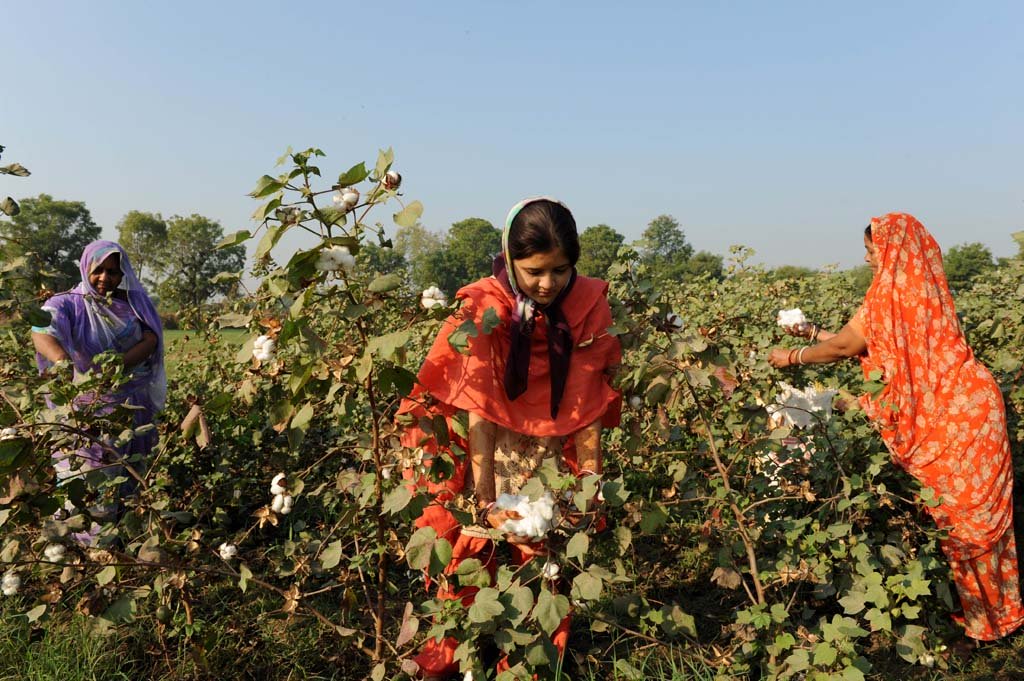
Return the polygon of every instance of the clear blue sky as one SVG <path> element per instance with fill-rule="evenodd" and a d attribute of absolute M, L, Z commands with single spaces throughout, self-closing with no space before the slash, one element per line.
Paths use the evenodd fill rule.
<path fill-rule="evenodd" d="M 226 232 L 248 227 L 255 203 L 245 195 L 287 147 L 320 146 L 329 156 L 321 165 L 329 176 L 392 145 L 407 195 L 425 203 L 424 225 L 439 232 L 463 217 L 480 216 L 500 225 L 509 206 L 523 196 L 547 192 L 570 205 L 581 228 L 603 221 L 632 239 L 659 213 L 676 216 L 694 247 L 725 254 L 730 244 L 749 244 L 766 264 L 855 265 L 861 257 L 860 231 L 871 216 L 897 210 L 915 213 L 946 247 L 981 240 L 1000 256 L 1016 251 L 1008 233 L 1024 227 L 1024 2 L 973 2 L 536 2 L 65 2 L 4 2 L 0 142 L 8 147 L 2 162 L 21 162 L 35 173 L 29 179 L 0 178 L 0 194 L 22 197 L 46 192 L 63 199 L 84 200 L 109 237 L 127 210 L 204 214 L 221 222 Z"/>

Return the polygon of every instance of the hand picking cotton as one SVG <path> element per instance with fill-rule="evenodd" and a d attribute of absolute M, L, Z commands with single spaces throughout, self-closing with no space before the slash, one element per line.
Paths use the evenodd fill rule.
<path fill-rule="evenodd" d="M 520 519 L 509 519 L 504 522 L 501 529 L 509 534 L 537 539 L 542 539 L 553 528 L 555 512 L 555 504 L 554 499 L 548 491 L 532 503 L 529 496 L 519 495 L 501 494 L 496 501 L 494 506 L 495 510 L 511 510 L 520 515 Z"/>
<path fill-rule="evenodd" d="M 794 309 L 779 310 L 777 318 L 778 325 L 784 327 L 807 325 L 807 320 L 804 314 L 800 308 L 792 308 Z"/>
<path fill-rule="evenodd" d="M 802 389 L 796 388 L 783 381 L 778 384 L 783 391 L 776 397 L 775 403 L 766 406 L 769 416 L 769 423 L 774 427 L 785 426 L 801 428 L 805 428 L 818 421 L 814 414 L 821 414 L 825 421 L 831 418 L 833 397 L 839 392 L 833 389 L 819 389 L 812 385 Z"/>

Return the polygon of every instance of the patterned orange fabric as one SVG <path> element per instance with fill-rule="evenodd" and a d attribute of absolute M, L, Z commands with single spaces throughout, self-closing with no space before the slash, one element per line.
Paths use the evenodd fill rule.
<path fill-rule="evenodd" d="M 879 265 L 854 326 L 863 330 L 868 354 L 861 359 L 865 376 L 878 369 L 886 386 L 878 396 L 865 395 L 860 400 L 868 415 L 879 425 L 882 437 L 896 461 L 925 486 L 934 489 L 942 504 L 929 510 L 939 527 L 949 531 L 942 547 L 951 565 L 964 610 L 966 635 L 987 640 L 1003 637 L 1024 623 L 1024 609 L 1021 604 L 1012 520 L 1012 465 L 1006 427 L 1005 409 L 998 386 L 986 368 L 976 360 L 960 328 L 942 264 L 940 248 L 922 224 L 910 215 L 895 213 L 871 220 L 871 234 Z"/>
<path fill-rule="evenodd" d="M 608 285 L 600 280 L 579 276 L 562 306 L 574 340 L 568 376 L 557 419 L 550 417 L 550 381 L 545 318 L 540 310 L 532 339 L 528 389 L 514 401 L 507 398 L 503 378 L 509 347 L 508 323 L 516 299 L 492 276 L 463 287 L 455 296 L 463 302 L 459 310 L 445 321 L 419 373 L 417 384 L 398 412 L 418 417 L 442 415 L 449 419 L 461 410 L 473 412 L 507 430 L 535 437 L 568 436 L 562 448 L 562 461 L 571 472 L 578 473 L 573 434 L 600 419 L 604 427 L 619 425 L 622 398 L 610 385 L 609 369 L 622 361 L 619 340 L 606 332 L 613 322 L 606 296 Z M 468 452 L 468 442 L 449 427 L 448 439 L 455 447 L 440 447 L 436 439 L 416 424 L 404 429 L 401 442 L 407 447 L 422 447 L 429 455 L 445 448 L 455 462 L 454 475 L 436 483 L 421 475 L 417 481 L 411 470 L 405 471 L 412 487 L 424 488 L 436 496 L 414 523 L 418 528 L 429 526 L 453 544 L 453 555 L 444 573 L 455 574 L 461 562 L 471 557 L 479 558 L 493 576 L 496 565 L 496 547 L 489 539 L 462 527 L 446 505 L 465 488 L 470 466 L 461 452 Z M 453 654 L 459 643 L 452 637 L 429 639 L 414 658 L 423 676 L 447 676 L 459 670 Z M 449 338 L 468 318 L 474 321 L 480 333 L 468 339 L 468 355 L 461 354 L 449 342 Z M 468 608 L 474 601 L 477 587 L 449 588 L 438 586 L 437 598 L 458 599 Z M 551 637 L 557 649 L 564 652 L 571 620 L 567 615 Z M 492 309 L 501 323 L 486 335 L 482 331 L 488 309 Z M 511 546 L 513 563 L 521 565 L 531 559 Z M 503 659 L 496 671 L 508 667 Z"/>

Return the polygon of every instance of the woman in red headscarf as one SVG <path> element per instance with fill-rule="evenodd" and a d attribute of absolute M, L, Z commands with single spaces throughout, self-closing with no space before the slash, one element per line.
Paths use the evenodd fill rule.
<path fill-rule="evenodd" d="M 879 395 L 863 395 L 859 401 L 875 423 L 896 462 L 940 497 L 940 505 L 928 509 L 938 526 L 948 533 L 941 546 L 950 564 L 963 609 L 962 623 L 967 636 L 981 641 L 1002 638 L 1024 624 L 1012 516 L 1013 472 L 1001 392 L 988 370 L 975 358 L 960 327 L 943 268 L 940 248 L 922 224 L 911 215 L 896 213 L 873 219 L 865 232 L 866 259 L 875 273 L 861 309 L 837 335 L 813 328 L 793 330 L 821 342 L 801 349 L 772 349 L 768 361 L 777 368 L 800 364 L 831 362 L 859 355 L 866 376 L 879 370 L 885 387 Z"/>
<path fill-rule="evenodd" d="M 580 252 L 575 222 L 568 208 L 554 199 L 542 197 L 519 202 L 509 213 L 502 237 L 503 252 L 495 258 L 492 275 L 462 288 L 456 295 L 462 306 L 446 320 L 419 373 L 416 387 L 399 412 L 416 422 L 404 430 L 403 445 L 422 449 L 428 458 L 444 450 L 454 462 L 454 474 L 441 482 L 417 481 L 437 496 L 416 521 L 417 527 L 430 527 L 452 544 L 454 554 L 444 573 L 452 576 L 463 561 L 474 556 L 494 575 L 496 550 L 488 530 L 504 528 L 505 522 L 519 518 L 514 511 L 493 508 L 501 493 L 517 494 L 528 477 L 546 458 L 579 477 L 602 473 L 601 428 L 618 425 L 621 397 L 610 385 L 611 372 L 620 363 L 620 343 L 606 332 L 612 323 L 605 282 L 576 274 L 575 266 Z M 422 678 L 443 678 L 459 669 L 453 655 L 458 644 L 453 638 L 429 639 L 415 659 Z M 546 552 L 543 540 L 506 534 L 515 561 L 520 564 Z M 439 587 L 438 596 L 471 605 L 478 587 Z M 478 526 L 463 526 L 449 509 L 460 504 L 476 512 Z M 468 320 L 474 321 L 476 332 L 464 338 L 468 345 L 461 353 L 453 341 Z M 564 649 L 570 624 L 567 617 L 551 637 L 560 651 Z M 437 415 L 444 416 L 448 431 L 439 438 L 435 432 Z M 465 415 L 468 432 L 451 424 Z"/>

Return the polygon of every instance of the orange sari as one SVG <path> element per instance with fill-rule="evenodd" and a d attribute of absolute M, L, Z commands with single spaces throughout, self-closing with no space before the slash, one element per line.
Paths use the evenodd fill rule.
<path fill-rule="evenodd" d="M 867 355 L 861 359 L 865 376 L 880 369 L 885 386 L 880 395 L 861 397 L 862 406 L 880 428 L 881 435 L 896 462 L 940 497 L 941 505 L 928 509 L 938 526 L 949 532 L 941 547 L 949 561 L 964 611 L 962 620 L 968 636 L 985 641 L 1003 637 L 1024 623 L 1012 519 L 1012 467 L 1003 401 L 998 386 L 986 368 L 976 360 L 960 328 L 942 264 L 940 248 L 922 224 L 910 215 L 895 213 L 871 220 L 871 233 L 880 266 L 853 323 L 867 341 Z"/>
<path fill-rule="evenodd" d="M 562 455 L 570 472 L 579 473 L 571 435 L 600 419 L 604 427 L 618 426 L 622 396 L 610 386 L 609 369 L 621 363 L 621 349 L 617 338 L 606 333 L 613 321 L 607 299 L 608 284 L 600 280 L 579 276 L 561 307 L 574 341 L 566 382 L 557 418 L 550 418 L 551 392 L 546 319 L 539 311 L 532 339 L 527 390 L 513 401 L 506 396 L 503 379 L 510 341 L 508 328 L 516 298 L 494 277 L 488 277 L 460 289 L 456 295 L 463 305 L 445 321 L 418 375 L 417 384 L 398 412 L 420 418 L 441 414 L 450 420 L 460 410 L 474 413 L 508 430 L 535 437 L 569 436 Z M 414 523 L 419 528 L 430 526 L 453 545 L 452 558 L 444 573 L 452 576 L 462 561 L 475 556 L 495 575 L 495 548 L 485 533 L 462 527 L 446 505 L 466 487 L 469 470 L 468 460 L 458 451 L 469 453 L 468 442 L 449 427 L 448 437 L 459 449 L 445 448 L 455 462 L 454 475 L 438 484 L 421 477 L 416 483 L 436 496 Z M 459 669 L 453 655 L 459 643 L 451 637 L 428 640 L 414 660 L 423 676 L 445 676 Z M 416 423 L 403 430 L 402 445 L 421 448 L 430 455 L 443 448 Z M 471 318 L 478 328 L 477 336 L 468 338 L 468 354 L 461 354 L 449 342 L 450 335 Z M 437 596 L 443 599 L 458 599 L 469 608 L 479 588 L 471 586 L 456 589 L 440 586 Z M 551 637 L 557 648 L 563 651 L 568 638 L 569 620 L 567 616 Z M 488 334 L 483 333 L 486 314 L 491 308 L 501 322 Z M 513 549 L 514 559 L 520 564 L 528 559 Z"/>

